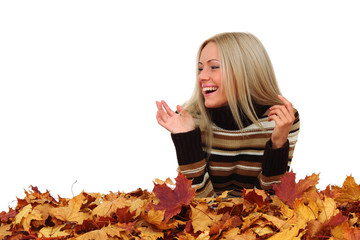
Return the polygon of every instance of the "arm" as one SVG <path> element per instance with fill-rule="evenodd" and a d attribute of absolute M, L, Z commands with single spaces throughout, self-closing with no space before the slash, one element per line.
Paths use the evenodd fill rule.
<path fill-rule="evenodd" d="M 291 162 L 293 155 L 294 150 L 298 137 L 300 126 L 300 121 L 298 112 L 294 109 L 294 120 L 289 131 L 285 144 L 280 148 L 273 149 L 272 140 L 270 139 L 266 144 L 262 161 L 262 171 L 258 177 L 260 187 L 265 190 L 269 190 L 272 189 L 272 185 L 275 184 L 280 183 L 280 178 L 289 170 L 289 166 Z"/>
<path fill-rule="evenodd" d="M 201 132 L 199 128 L 193 130 L 185 133 L 171 134 L 171 136 L 175 146 L 177 157 L 179 165 L 179 171 L 186 175 L 188 179 L 192 180 L 192 187 L 197 187 L 196 196 L 199 197 L 210 197 L 214 195 L 214 192 L 212 184 L 209 178 L 209 175 L 207 169 L 206 157 L 204 152 L 202 149 L 201 136 Z"/>
<path fill-rule="evenodd" d="M 177 106 L 177 110 L 179 114 L 176 113 L 169 108 L 165 101 L 157 102 L 156 103 L 158 109 L 156 117 L 159 124 L 170 132 L 175 146 L 179 165 L 179 170 L 189 179 L 193 181 L 192 186 L 197 188 L 197 197 L 208 197 L 213 195 L 214 191 L 208 175 L 206 160 L 204 151 L 202 150 L 201 135 L 201 131 L 196 126 L 192 116 L 180 106 Z"/>

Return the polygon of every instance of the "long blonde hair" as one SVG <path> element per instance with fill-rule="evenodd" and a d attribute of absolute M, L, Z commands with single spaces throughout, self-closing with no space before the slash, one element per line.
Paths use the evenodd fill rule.
<path fill-rule="evenodd" d="M 202 43 L 198 51 L 196 65 L 199 61 L 203 48 L 210 42 L 214 42 L 217 46 L 220 60 L 222 65 L 221 69 L 222 79 L 226 79 L 222 84 L 225 89 L 225 93 L 228 101 L 228 105 L 239 128 L 242 129 L 243 125 L 240 119 L 240 115 L 239 110 L 249 118 L 252 122 L 261 127 L 253 105 L 253 101 L 260 105 L 273 105 L 282 103 L 277 97 L 280 93 L 273 68 L 269 57 L 261 42 L 253 35 L 249 33 L 235 32 L 218 34 L 208 39 Z M 204 104 L 204 99 L 197 77 L 195 88 L 192 96 L 187 103 L 184 104 L 185 109 L 195 117 L 197 125 L 205 132 L 205 143 L 207 147 L 211 149 L 212 128 L 210 118 Z"/>

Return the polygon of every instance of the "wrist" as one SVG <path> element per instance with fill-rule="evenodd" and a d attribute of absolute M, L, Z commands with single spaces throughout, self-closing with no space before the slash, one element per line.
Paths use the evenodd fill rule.
<path fill-rule="evenodd" d="M 271 145 L 272 149 L 279 149 L 283 147 L 287 141 L 287 139 L 283 140 L 275 140 L 275 141 L 271 139 Z"/>

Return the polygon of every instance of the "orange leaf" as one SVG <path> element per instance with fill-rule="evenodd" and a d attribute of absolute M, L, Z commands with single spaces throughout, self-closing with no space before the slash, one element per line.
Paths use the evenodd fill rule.
<path fill-rule="evenodd" d="M 344 182 L 342 188 L 338 188 L 339 194 L 340 195 L 336 196 L 336 201 L 341 202 L 339 203 L 352 202 L 359 201 L 360 199 L 360 186 L 357 184 L 352 176 L 347 176 L 347 177 Z"/>

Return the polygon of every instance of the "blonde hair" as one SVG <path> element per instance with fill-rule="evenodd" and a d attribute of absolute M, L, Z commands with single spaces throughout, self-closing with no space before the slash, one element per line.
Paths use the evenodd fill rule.
<path fill-rule="evenodd" d="M 253 35 L 249 33 L 235 32 L 218 34 L 208 39 L 202 43 L 198 51 L 196 64 L 198 63 L 203 49 L 209 42 L 214 42 L 218 48 L 218 52 L 221 63 L 222 79 L 225 79 L 222 85 L 225 89 L 225 93 L 228 101 L 228 105 L 239 128 L 242 129 L 243 125 L 240 118 L 240 114 L 239 110 L 249 118 L 252 122 L 261 127 L 253 105 L 253 101 L 260 105 L 273 105 L 282 103 L 277 97 L 280 93 L 273 68 L 269 57 L 261 42 Z M 187 103 L 184 104 L 185 109 L 195 117 L 197 125 L 205 132 L 205 144 L 211 149 L 212 130 L 210 117 L 205 107 L 201 88 L 196 80 L 195 88 L 192 96 Z"/>

